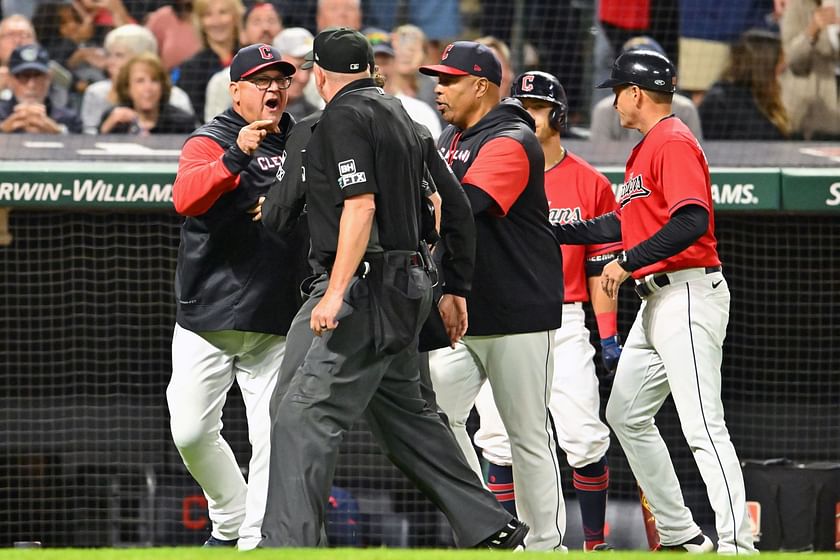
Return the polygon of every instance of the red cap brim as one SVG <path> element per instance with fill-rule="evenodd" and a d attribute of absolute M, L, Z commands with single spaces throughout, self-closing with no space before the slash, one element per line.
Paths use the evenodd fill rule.
<path fill-rule="evenodd" d="M 423 74 L 433 76 L 435 76 L 442 74 L 460 76 L 470 75 L 469 72 L 445 65 L 430 65 L 426 66 L 421 66 L 418 70 Z"/>
<path fill-rule="evenodd" d="M 242 74 L 239 79 L 244 78 L 269 67 L 277 66 L 279 70 L 283 71 L 285 76 L 292 76 L 296 71 L 296 67 L 291 63 L 281 60 L 275 60 L 255 67 Z"/>

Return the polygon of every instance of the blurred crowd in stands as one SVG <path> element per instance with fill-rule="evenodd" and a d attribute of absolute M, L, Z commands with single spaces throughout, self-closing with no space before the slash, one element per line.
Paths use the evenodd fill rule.
<path fill-rule="evenodd" d="M 410 115 L 439 135 L 443 122 L 435 109 L 435 80 L 418 72 L 420 65 L 436 62 L 450 40 L 478 38 L 493 49 L 503 62 L 506 92 L 515 73 L 538 68 L 557 75 L 568 92 L 570 108 L 568 135 L 600 140 L 633 138 L 636 133 L 620 128 L 609 93 L 598 93 L 591 86 L 608 74 L 613 60 L 623 49 L 657 49 L 678 65 L 678 93 L 674 101 L 675 112 L 701 138 L 712 140 L 839 140 L 840 131 L 840 0 L 596 0 L 592 3 L 567 0 L 527 0 L 519 11 L 510 0 L 0 0 L 0 132 L 126 134 L 187 133 L 228 106 L 229 62 L 242 45 L 271 42 L 289 62 L 299 66 L 319 29 L 338 25 L 360 29 L 370 38 L 387 91 L 401 98 Z M 299 119 L 323 106 L 306 70 L 298 71 L 289 90 L 289 112 Z"/>

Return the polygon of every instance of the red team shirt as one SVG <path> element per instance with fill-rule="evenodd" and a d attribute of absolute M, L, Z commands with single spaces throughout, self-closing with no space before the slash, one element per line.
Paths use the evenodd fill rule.
<path fill-rule="evenodd" d="M 705 156 L 699 144 L 685 124 L 675 117 L 669 117 L 656 124 L 633 150 L 626 164 L 625 181 L 619 188 L 617 197 L 619 205 L 616 214 L 621 222 L 622 240 L 626 251 L 657 233 L 678 209 L 690 204 L 698 205 L 709 211 L 709 226 L 706 232 L 693 244 L 682 252 L 633 272 L 632 277 L 639 279 L 650 274 L 696 267 L 708 267 L 721 265 L 716 249 L 713 208 L 709 170 Z"/>
<path fill-rule="evenodd" d="M 545 189 L 549 207 L 549 221 L 554 225 L 559 225 L 588 220 L 614 211 L 618 208 L 609 180 L 584 160 L 567 151 L 566 157 L 558 164 L 545 173 Z M 587 258 L 621 250 L 621 242 L 593 245 L 561 245 L 563 261 L 564 293 L 564 303 L 589 301 L 588 287 L 584 263 Z"/>

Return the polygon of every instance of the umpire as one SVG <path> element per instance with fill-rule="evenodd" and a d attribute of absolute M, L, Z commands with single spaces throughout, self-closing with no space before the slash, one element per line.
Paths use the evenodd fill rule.
<path fill-rule="evenodd" d="M 448 516 L 461 547 L 517 548 L 529 529 L 505 512 L 472 472 L 443 421 L 425 402 L 420 393 L 417 347 L 418 332 L 431 306 L 431 283 L 420 247 L 424 151 L 412 123 L 399 101 L 376 87 L 369 73 L 370 46 L 362 34 L 347 28 L 330 28 L 317 35 L 306 65 L 313 66 L 317 88 L 327 104 L 303 155 L 302 163 L 312 247 L 310 254 L 320 276 L 312 283 L 310 297 L 297 314 L 290 329 L 273 408 L 272 443 L 284 452 L 273 454 L 262 546 L 315 546 L 325 544 L 321 529 L 342 436 L 363 413 L 388 457 Z"/>

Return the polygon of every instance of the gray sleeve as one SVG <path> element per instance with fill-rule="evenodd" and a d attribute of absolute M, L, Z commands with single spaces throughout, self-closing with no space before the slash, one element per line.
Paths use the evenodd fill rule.
<path fill-rule="evenodd" d="M 104 115 L 113 105 L 107 100 L 107 94 L 110 89 L 110 81 L 106 81 L 107 85 L 100 81 L 90 85 L 86 90 L 82 99 L 81 110 L 82 129 L 85 134 L 98 134 L 98 129 Z"/>
<path fill-rule="evenodd" d="M 607 140 L 616 140 L 612 132 L 613 122 L 618 120 L 612 105 L 612 95 L 598 102 L 592 110 L 592 117 L 590 129 L 590 140 L 594 141 Z"/>
<path fill-rule="evenodd" d="M 675 94 L 672 106 L 674 113 L 682 122 L 686 124 L 698 141 L 703 141 L 702 131 L 702 127 L 698 109 L 690 99 L 679 94 Z"/>

